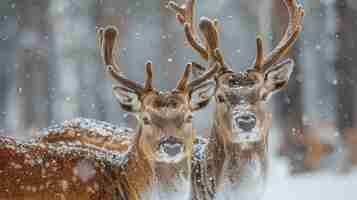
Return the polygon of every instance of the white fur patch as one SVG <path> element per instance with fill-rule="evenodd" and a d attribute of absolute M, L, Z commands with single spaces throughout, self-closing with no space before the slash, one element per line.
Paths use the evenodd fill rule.
<path fill-rule="evenodd" d="M 171 185 L 165 184 L 156 183 L 142 195 L 142 199 L 145 200 L 175 200 L 187 200 L 191 199 L 191 183 L 190 178 L 186 178 L 182 176 L 179 176 L 175 182 L 170 184 Z"/>
<path fill-rule="evenodd" d="M 177 163 L 183 160 L 186 156 L 186 155 L 183 149 L 182 149 L 180 153 L 176 154 L 175 156 L 171 156 L 169 155 L 160 148 L 157 153 L 158 157 L 157 156 L 156 161 L 166 163 Z"/>
<path fill-rule="evenodd" d="M 259 128 L 255 128 L 250 132 L 243 132 L 240 130 L 233 130 L 233 134 L 235 138 L 234 137 L 234 142 L 239 143 L 252 143 L 261 141 L 263 139 L 261 134 L 259 130 Z"/>
<path fill-rule="evenodd" d="M 258 200 L 262 198 L 265 186 L 265 181 L 263 171 L 263 167 L 259 159 L 260 158 L 255 158 L 246 163 L 244 166 L 234 167 L 229 166 L 225 165 L 224 168 L 224 176 L 220 185 L 217 192 L 216 197 L 217 200 Z M 233 177 L 238 175 L 239 173 L 239 178 Z"/>

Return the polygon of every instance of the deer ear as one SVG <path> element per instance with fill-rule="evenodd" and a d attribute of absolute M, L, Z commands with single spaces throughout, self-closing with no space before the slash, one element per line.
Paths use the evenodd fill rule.
<path fill-rule="evenodd" d="M 115 96 L 119 103 L 122 109 L 128 112 L 137 112 L 139 111 L 141 107 L 141 103 L 139 99 L 139 95 L 133 91 L 127 88 L 120 86 L 114 86 L 113 89 L 114 96 Z"/>
<path fill-rule="evenodd" d="M 216 89 L 216 85 L 215 81 L 208 81 L 202 84 L 198 87 L 192 90 L 192 92 L 190 92 L 190 102 L 191 110 L 194 111 L 200 110 L 208 105 L 211 99 L 215 94 Z"/>
<path fill-rule="evenodd" d="M 264 86 L 264 90 L 262 95 L 263 99 L 264 100 L 268 99 L 268 97 L 285 87 L 287 84 L 293 71 L 294 65 L 294 61 L 290 59 L 288 59 L 274 66 L 268 70 L 265 74 Z"/>

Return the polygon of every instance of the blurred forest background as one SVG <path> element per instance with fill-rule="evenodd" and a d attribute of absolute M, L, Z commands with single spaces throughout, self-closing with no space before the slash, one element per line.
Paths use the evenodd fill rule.
<path fill-rule="evenodd" d="M 175 16 L 166 6 L 169 0 L 0 0 L 0 134 L 24 138 L 30 138 L 38 129 L 76 117 L 84 117 L 107 121 L 121 125 L 126 125 L 129 117 L 120 110 L 111 92 L 111 83 L 105 76 L 99 52 L 96 45 L 96 27 L 112 24 L 119 27 L 121 47 L 117 54 L 125 75 L 135 80 L 144 81 L 144 64 L 149 58 L 155 65 L 155 76 L 154 83 L 157 88 L 168 89 L 173 88 L 181 74 L 186 63 L 194 60 L 205 63 L 185 45 L 182 29 L 175 20 Z M 300 0 L 306 11 L 303 31 L 298 41 L 288 56 L 296 61 L 295 71 L 287 89 L 273 97 L 268 106 L 274 115 L 273 131 L 271 136 L 275 149 L 273 153 L 287 158 L 289 165 L 289 173 L 295 174 L 322 169 L 327 169 L 340 172 L 348 172 L 357 161 L 357 61 L 356 57 L 357 47 L 357 0 Z M 196 22 L 201 15 L 220 19 L 221 45 L 226 58 L 236 71 L 243 70 L 255 59 L 255 35 L 262 34 L 266 53 L 280 40 L 288 20 L 287 11 L 282 0 L 198 0 Z M 204 133 L 210 125 L 211 107 L 195 116 L 195 126 Z M 179 4 L 184 0 L 177 0 Z"/>

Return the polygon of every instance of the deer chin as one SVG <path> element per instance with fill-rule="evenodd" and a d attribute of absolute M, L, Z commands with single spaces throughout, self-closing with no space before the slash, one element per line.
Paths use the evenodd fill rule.
<path fill-rule="evenodd" d="M 233 130 L 233 139 L 234 143 L 245 144 L 257 143 L 263 139 L 261 134 L 258 128 L 255 128 L 255 129 L 249 132 L 241 132 L 241 130 Z"/>
<path fill-rule="evenodd" d="M 156 162 L 171 164 L 173 164 L 181 162 L 186 156 L 184 152 L 182 152 L 173 156 L 163 152 L 157 152 L 156 155 Z"/>

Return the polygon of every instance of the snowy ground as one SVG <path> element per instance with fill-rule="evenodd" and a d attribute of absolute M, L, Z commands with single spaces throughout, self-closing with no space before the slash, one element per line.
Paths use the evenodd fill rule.
<path fill-rule="evenodd" d="M 289 176 L 287 166 L 283 161 L 275 160 L 271 162 L 271 171 L 264 200 L 327 200 L 357 200 L 357 171 L 347 175 L 340 175 L 329 172 L 324 172 L 313 174 L 294 177 Z"/>

